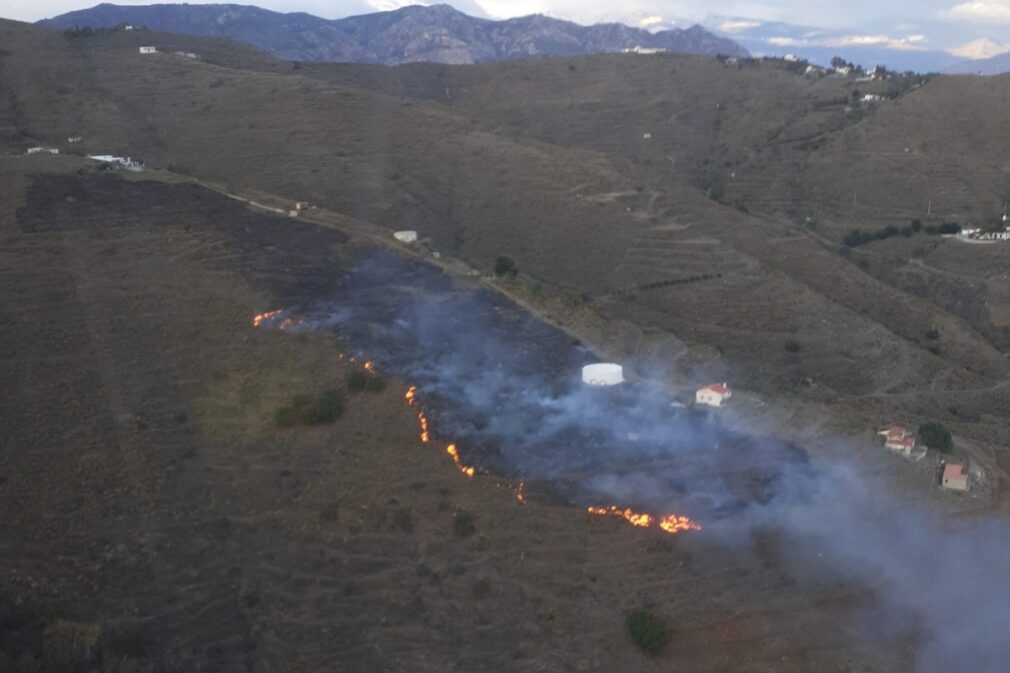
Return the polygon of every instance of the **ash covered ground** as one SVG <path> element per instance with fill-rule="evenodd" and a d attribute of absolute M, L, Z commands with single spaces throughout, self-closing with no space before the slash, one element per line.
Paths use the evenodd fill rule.
<path fill-rule="evenodd" d="M 598 359 L 572 338 L 495 293 L 479 287 L 457 287 L 437 268 L 386 252 L 368 250 L 344 277 L 330 300 L 286 309 L 263 326 L 289 325 L 292 330 L 334 329 L 358 357 L 374 360 L 382 371 L 416 384 L 437 443 L 458 445 L 463 463 L 509 478 L 549 482 L 557 495 L 579 505 L 618 505 L 663 514 L 674 511 L 712 522 L 772 496 L 774 483 L 785 469 L 795 470 L 807 464 L 804 451 L 775 439 L 750 437 L 722 428 L 715 413 L 683 408 L 673 395 L 656 384 L 636 381 L 609 388 L 586 387 L 580 380 L 580 367 Z"/>

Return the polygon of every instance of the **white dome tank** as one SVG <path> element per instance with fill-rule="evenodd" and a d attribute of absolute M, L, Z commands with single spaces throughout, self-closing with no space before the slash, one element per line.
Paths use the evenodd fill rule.
<path fill-rule="evenodd" d="M 583 367 L 582 372 L 582 379 L 584 384 L 595 386 L 609 386 L 618 385 L 624 382 L 623 369 L 622 365 L 611 363 L 599 363 L 588 365 Z"/>

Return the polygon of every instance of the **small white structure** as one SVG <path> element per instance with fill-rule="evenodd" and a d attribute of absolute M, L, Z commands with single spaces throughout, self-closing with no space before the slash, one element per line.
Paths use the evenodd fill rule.
<path fill-rule="evenodd" d="M 198 55 L 196 53 L 190 52 L 176 51 L 172 54 L 179 56 L 191 59 L 197 59 Z"/>
<path fill-rule="evenodd" d="M 732 396 L 732 392 L 726 383 L 720 384 L 711 384 L 703 386 L 696 391 L 695 401 L 697 405 L 701 405 L 718 408 L 722 406 L 724 401 L 728 400 Z"/>
<path fill-rule="evenodd" d="M 797 62 L 800 60 L 799 57 L 794 54 L 789 53 L 784 55 L 783 59 L 788 62 Z"/>
<path fill-rule="evenodd" d="M 418 235 L 416 231 L 412 230 L 405 230 L 403 231 L 398 231 L 394 233 L 394 238 L 401 243 L 410 244 L 416 243 L 418 239 Z"/>
<path fill-rule="evenodd" d="M 955 464 L 951 463 L 944 466 L 941 481 L 942 488 L 961 492 L 966 492 L 970 490 L 970 477 L 968 469 L 965 465 Z"/>
<path fill-rule="evenodd" d="M 39 146 L 27 148 L 27 155 L 41 154 L 45 154 L 58 155 L 60 152 L 58 148 L 45 147 Z"/>
<path fill-rule="evenodd" d="M 103 163 L 119 166 L 128 170 L 137 171 L 143 170 L 143 165 L 141 162 L 132 160 L 130 157 L 122 157 L 111 155 L 88 155 L 88 158 Z"/>
<path fill-rule="evenodd" d="M 584 384 L 598 387 L 618 385 L 624 383 L 623 368 L 621 365 L 612 363 L 597 363 L 582 367 L 582 380 Z"/>
<path fill-rule="evenodd" d="M 862 98 L 862 102 L 880 102 L 884 100 L 884 96 L 876 94 L 865 94 Z"/>
<path fill-rule="evenodd" d="M 126 31 L 131 31 L 135 30 L 135 26 L 128 24 L 127 24 L 122 28 Z"/>
<path fill-rule="evenodd" d="M 70 136 L 67 140 L 68 144 L 73 144 L 80 143 L 83 139 L 83 137 L 79 136 Z"/>
<path fill-rule="evenodd" d="M 150 54 L 157 53 L 157 50 L 155 46 L 139 46 L 139 54 Z"/>
<path fill-rule="evenodd" d="M 662 48 L 650 48 L 637 45 L 635 47 L 624 49 L 624 53 L 647 54 L 655 54 L 666 53 L 668 49 Z"/>

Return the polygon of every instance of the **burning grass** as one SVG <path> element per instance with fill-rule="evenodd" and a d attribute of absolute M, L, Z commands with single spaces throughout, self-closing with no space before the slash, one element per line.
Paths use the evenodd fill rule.
<path fill-rule="evenodd" d="M 621 509 L 612 505 L 607 507 L 588 507 L 587 512 L 592 515 L 601 516 L 613 516 L 623 518 L 636 527 L 649 528 L 655 526 L 668 533 L 674 534 L 686 531 L 701 531 L 701 526 L 685 516 L 674 514 L 659 516 L 634 511 L 630 508 Z"/>

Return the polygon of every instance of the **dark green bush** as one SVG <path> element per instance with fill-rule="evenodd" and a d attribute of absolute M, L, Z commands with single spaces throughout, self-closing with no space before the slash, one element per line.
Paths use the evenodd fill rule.
<path fill-rule="evenodd" d="M 494 270 L 495 274 L 499 276 L 510 275 L 515 275 L 517 271 L 515 263 L 513 259 L 507 256 L 500 256 L 496 258 Z"/>
<path fill-rule="evenodd" d="M 951 433 L 941 423 L 930 421 L 919 426 L 918 433 L 919 439 L 928 447 L 939 451 L 942 453 L 950 453 L 953 449 L 953 443 Z"/>
<path fill-rule="evenodd" d="M 387 382 L 382 377 L 360 370 L 354 370 L 348 374 L 346 381 L 349 390 L 353 392 L 380 392 L 385 389 Z"/>
<path fill-rule="evenodd" d="M 280 427 L 291 427 L 297 425 L 312 425 L 332 423 L 338 419 L 343 412 L 344 408 L 343 401 L 338 392 L 333 389 L 328 389 L 315 396 L 304 394 L 300 394 L 293 397 L 275 412 L 275 423 Z"/>
<path fill-rule="evenodd" d="M 471 536 L 476 532 L 476 528 L 473 515 L 466 511 L 460 510 L 454 514 L 454 531 L 457 536 L 463 538 Z"/>
<path fill-rule="evenodd" d="M 667 630 L 664 620 L 656 614 L 643 610 L 635 610 L 628 614 L 626 621 L 626 626 L 632 642 L 648 655 L 654 656 L 661 652 L 666 643 L 667 637 Z"/>

